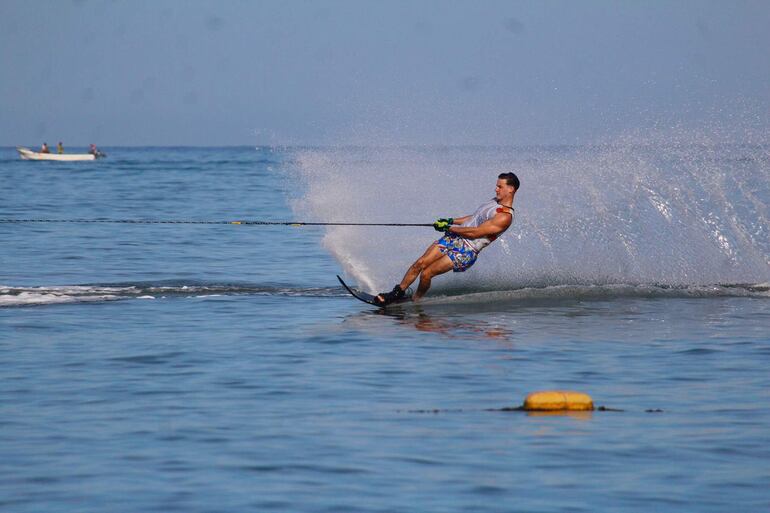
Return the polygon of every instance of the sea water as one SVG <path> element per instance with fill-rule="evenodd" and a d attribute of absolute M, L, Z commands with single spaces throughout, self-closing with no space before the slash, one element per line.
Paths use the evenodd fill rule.
<path fill-rule="evenodd" d="M 127 511 L 479 512 L 538 511 L 767 511 L 770 507 L 770 235 L 770 150 L 766 145 L 690 137 L 629 140 L 579 147 L 107 148 L 104 161 L 67 163 L 19 161 L 13 148 L 0 149 L 0 497 L 0 510 L 14 512 Z M 438 217 L 465 215 L 493 195 L 497 173 L 512 170 L 521 178 L 513 227 L 482 253 L 472 270 L 438 277 L 426 302 L 381 312 L 347 296 L 334 277 L 339 273 L 369 292 L 389 288 L 436 237 L 431 228 L 306 227 L 226 224 L 238 220 L 338 222 L 427 223 Z M 584 391 L 612 411 L 540 416 L 502 409 L 520 404 L 527 393 L 546 388 Z"/>

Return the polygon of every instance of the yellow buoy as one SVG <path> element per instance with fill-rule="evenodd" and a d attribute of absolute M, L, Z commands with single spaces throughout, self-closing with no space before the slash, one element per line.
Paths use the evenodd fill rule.
<path fill-rule="evenodd" d="M 587 394 L 573 391 L 537 391 L 527 395 L 522 408 L 527 411 L 586 411 L 594 409 L 592 398 Z"/>

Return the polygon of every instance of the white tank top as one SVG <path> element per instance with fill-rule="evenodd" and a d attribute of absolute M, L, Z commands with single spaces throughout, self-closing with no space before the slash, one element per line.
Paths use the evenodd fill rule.
<path fill-rule="evenodd" d="M 463 223 L 460 227 L 476 227 L 491 219 L 499 212 L 509 212 L 513 217 L 514 209 L 509 207 L 505 207 L 498 204 L 495 198 L 481 205 L 468 220 Z M 487 237 L 482 237 L 474 239 L 464 238 L 463 236 L 463 241 L 469 248 L 478 253 L 498 237 L 496 236 L 491 236 Z"/>

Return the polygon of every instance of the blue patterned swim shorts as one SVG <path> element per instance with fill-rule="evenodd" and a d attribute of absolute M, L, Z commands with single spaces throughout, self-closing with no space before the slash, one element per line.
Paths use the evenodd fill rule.
<path fill-rule="evenodd" d="M 474 264 L 477 258 L 477 253 L 464 244 L 462 237 L 450 233 L 440 238 L 437 242 L 441 253 L 448 256 L 453 263 L 453 272 L 464 272 Z"/>

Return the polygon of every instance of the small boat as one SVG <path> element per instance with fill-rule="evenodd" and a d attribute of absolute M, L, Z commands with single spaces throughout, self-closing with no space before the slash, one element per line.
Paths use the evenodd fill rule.
<path fill-rule="evenodd" d="M 24 147 L 16 147 L 22 160 L 38 160 L 61 161 L 81 161 L 94 160 L 97 158 L 105 156 L 99 152 L 95 155 L 90 153 L 80 154 L 69 154 L 47 153 L 36 152 Z"/>

